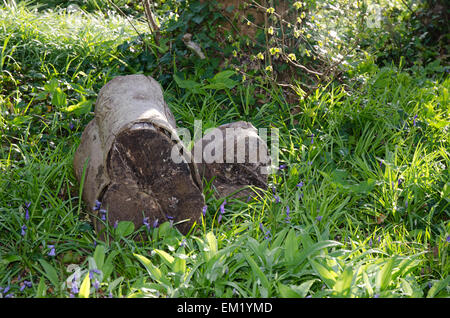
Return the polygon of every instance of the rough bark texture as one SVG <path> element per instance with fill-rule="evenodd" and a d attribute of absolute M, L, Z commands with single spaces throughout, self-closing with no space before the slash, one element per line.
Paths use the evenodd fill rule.
<path fill-rule="evenodd" d="M 243 198 L 255 193 L 247 186 L 253 186 L 263 189 L 267 189 L 267 180 L 268 174 L 265 172 L 270 163 L 266 142 L 259 137 L 257 130 L 251 123 L 241 121 L 223 125 L 210 132 L 194 144 L 192 154 L 198 161 L 198 154 L 202 153 L 202 162 L 197 164 L 201 176 L 209 182 L 213 179 L 212 184 L 216 190 L 219 197 L 223 197 L 231 195 L 236 198 Z M 212 162 L 208 158 L 211 154 L 218 159 Z M 221 154 L 215 152 L 220 151 L 219 147 L 222 149 Z"/>
<path fill-rule="evenodd" d="M 86 167 L 83 191 L 83 198 L 89 207 L 94 207 L 96 199 L 102 203 L 101 208 L 107 210 L 107 218 L 110 225 L 122 220 L 133 221 L 137 228 L 141 226 L 145 217 L 151 225 L 156 220 L 161 223 L 170 219 L 175 223 L 182 222 L 176 226 L 185 234 L 200 216 L 204 201 L 199 175 L 186 150 L 182 152 L 180 163 L 175 163 L 170 156 L 175 145 L 184 149 L 175 131 L 175 119 L 164 101 L 161 86 L 153 79 L 140 74 L 115 77 L 102 88 L 97 99 L 94 118 L 87 126 L 82 136 L 80 145 L 76 152 L 74 159 L 75 176 L 82 183 L 84 167 Z M 93 222 L 98 233 L 102 228 L 102 222 Z"/>

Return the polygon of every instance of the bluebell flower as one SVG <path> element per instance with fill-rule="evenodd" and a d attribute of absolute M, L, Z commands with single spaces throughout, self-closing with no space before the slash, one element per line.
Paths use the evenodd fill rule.
<path fill-rule="evenodd" d="M 24 236 L 26 235 L 26 231 L 27 227 L 28 226 L 24 225 L 21 227 L 21 235 Z"/>
<path fill-rule="evenodd" d="M 102 203 L 100 201 L 96 200 L 95 199 L 95 204 L 93 208 L 93 211 L 97 211 L 100 210 L 101 206 Z"/>
<path fill-rule="evenodd" d="M 155 228 L 159 227 L 158 226 L 158 224 L 159 220 L 157 218 L 153 223 L 152 227 Z"/>
<path fill-rule="evenodd" d="M 311 144 L 313 144 L 314 140 L 314 136 L 316 135 L 312 134 L 311 137 Z"/>
<path fill-rule="evenodd" d="M 226 200 L 224 200 L 222 204 L 220 206 L 220 212 L 222 215 L 225 211 L 225 208 Z"/>
<path fill-rule="evenodd" d="M 78 286 L 75 280 L 74 282 L 73 280 L 72 285 L 71 292 L 74 294 L 78 294 L 79 292 Z"/>
<path fill-rule="evenodd" d="M 114 229 L 117 229 L 119 221 L 117 220 L 116 220 L 113 226 Z"/>
<path fill-rule="evenodd" d="M 92 279 L 94 278 L 94 274 L 99 274 L 99 276 L 101 272 L 99 271 L 101 270 L 96 269 L 93 269 L 89 270 L 89 278 Z"/>
<path fill-rule="evenodd" d="M 301 189 L 302 188 L 304 184 L 303 181 L 300 181 L 296 186 L 300 188 Z"/>
<path fill-rule="evenodd" d="M 416 126 L 416 120 L 418 116 L 419 115 L 415 115 L 413 121 L 413 126 Z"/>
<path fill-rule="evenodd" d="M 286 208 L 286 216 L 285 221 L 288 223 L 290 223 L 290 218 L 291 220 L 290 215 L 290 208 L 288 205 Z"/>
<path fill-rule="evenodd" d="M 29 208 L 31 204 L 31 202 L 25 202 L 25 220 L 29 220 Z"/>
<path fill-rule="evenodd" d="M 20 288 L 20 291 L 22 291 L 26 288 L 28 288 L 32 287 L 32 282 L 25 280 L 22 284 Z"/>
<path fill-rule="evenodd" d="M 100 209 L 99 213 L 100 211 L 101 220 L 106 221 L 106 218 L 107 210 L 103 209 Z"/>
<path fill-rule="evenodd" d="M 94 287 L 96 291 L 98 290 L 100 286 L 100 283 L 96 278 L 93 284 L 93 288 Z"/>
<path fill-rule="evenodd" d="M 48 247 L 50 250 L 48 254 L 48 256 L 55 256 L 56 254 L 55 255 L 55 250 L 54 245 L 48 245 Z"/>
<path fill-rule="evenodd" d="M 218 221 L 219 225 L 222 219 L 222 216 L 224 215 L 220 214 L 219 213 Z"/>
<path fill-rule="evenodd" d="M 202 208 L 202 212 L 203 216 L 206 216 L 207 209 L 207 205 L 206 205 Z"/>
<path fill-rule="evenodd" d="M 146 229 L 150 229 L 149 218 L 150 217 L 144 217 L 143 222 L 143 224 L 148 228 Z"/>
<path fill-rule="evenodd" d="M 447 235 L 446 242 L 449 243 L 450 243 L 450 234 L 448 237 Z"/>
<path fill-rule="evenodd" d="M 274 195 L 274 198 L 276 203 L 280 203 L 280 197 L 278 195 Z"/>
<path fill-rule="evenodd" d="M 287 165 L 283 164 L 279 166 L 279 170 L 282 170 L 286 168 L 286 166 Z"/>
<path fill-rule="evenodd" d="M 316 217 L 316 220 L 320 222 L 321 221 L 323 217 L 319 215 L 319 216 Z"/>

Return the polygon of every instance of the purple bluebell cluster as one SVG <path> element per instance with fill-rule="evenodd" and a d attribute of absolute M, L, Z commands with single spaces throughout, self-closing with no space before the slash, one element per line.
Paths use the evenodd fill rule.
<path fill-rule="evenodd" d="M 20 288 L 21 293 L 25 288 L 29 288 L 32 287 L 32 282 L 25 280 L 24 280 Z"/>

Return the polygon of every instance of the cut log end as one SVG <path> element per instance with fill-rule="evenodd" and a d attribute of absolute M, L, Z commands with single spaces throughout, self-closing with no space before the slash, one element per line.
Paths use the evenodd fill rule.
<path fill-rule="evenodd" d="M 177 227 L 182 233 L 186 233 L 190 228 L 201 216 L 201 210 L 204 205 L 204 198 L 187 162 L 175 163 L 171 157 L 172 149 L 175 144 L 164 131 L 148 123 L 139 123 L 122 132 L 116 137 L 107 160 L 107 170 L 112 182 L 103 196 L 102 203 L 108 210 L 110 223 L 120 220 L 133 221 L 136 226 L 142 226 L 144 216 L 153 223 L 156 219 L 160 223 L 172 219 L 174 223 L 181 222 Z"/>

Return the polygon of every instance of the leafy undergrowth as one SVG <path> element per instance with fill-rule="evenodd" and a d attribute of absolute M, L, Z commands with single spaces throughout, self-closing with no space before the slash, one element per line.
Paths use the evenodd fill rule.
<path fill-rule="evenodd" d="M 210 188 L 205 189 L 207 209 L 200 223 L 185 237 L 170 224 L 136 228 L 129 222 L 121 222 L 114 228 L 107 228 L 110 237 L 102 241 L 96 236 L 88 217 L 92 210 L 80 201 L 82 186 L 76 182 L 72 168 L 72 158 L 85 125 L 93 116 L 92 110 L 98 90 L 114 76 L 133 72 L 132 60 L 137 56 L 129 44 L 137 34 L 124 18 L 96 13 L 57 11 L 38 12 L 19 6 L 0 8 L 1 73 L 0 112 L 0 297 L 417 297 L 448 297 L 450 293 L 449 246 L 450 242 L 448 104 L 450 83 L 445 68 L 435 64 L 411 70 L 397 66 L 379 67 L 373 64 L 352 71 L 359 84 L 353 87 L 333 84 L 318 89 L 306 99 L 290 106 L 277 87 L 249 84 L 228 72 L 206 78 L 196 73 L 188 77 L 180 73 L 165 86 L 165 97 L 179 125 L 192 130 L 194 120 L 202 120 L 204 130 L 232 121 L 247 120 L 258 128 L 279 128 L 280 160 L 278 172 L 271 176 L 269 189 L 244 201 L 215 199 Z M 145 25 L 135 24 L 143 32 Z"/>

